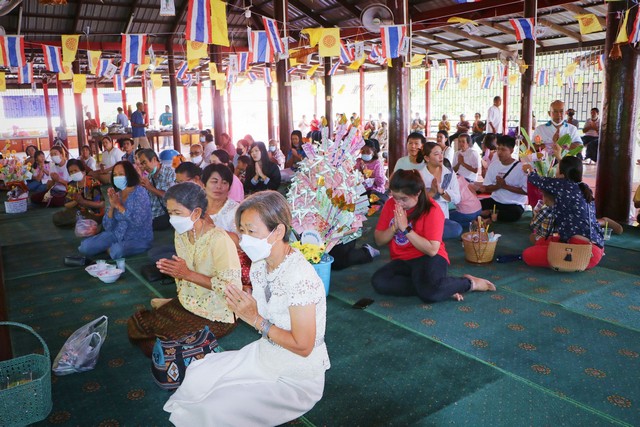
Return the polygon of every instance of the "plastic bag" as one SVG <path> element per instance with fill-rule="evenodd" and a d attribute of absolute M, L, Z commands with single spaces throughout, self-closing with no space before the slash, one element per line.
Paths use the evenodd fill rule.
<path fill-rule="evenodd" d="M 97 234 L 98 229 L 98 225 L 96 221 L 89 219 L 85 219 L 80 217 L 76 222 L 75 229 L 75 233 L 76 237 L 89 237 Z"/>
<path fill-rule="evenodd" d="M 88 371 L 94 368 L 97 362 L 100 350 L 107 336 L 108 319 L 106 315 L 101 317 L 85 325 L 74 332 L 67 340 L 56 357 L 51 370 L 57 375 L 67 375 L 72 373 Z"/>

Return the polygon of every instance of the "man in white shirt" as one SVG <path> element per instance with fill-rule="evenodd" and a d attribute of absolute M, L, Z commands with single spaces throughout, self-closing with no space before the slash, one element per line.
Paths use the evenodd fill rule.
<path fill-rule="evenodd" d="M 454 157 L 453 166 L 453 170 L 470 182 L 476 182 L 480 163 L 479 155 L 476 151 L 470 148 L 470 136 L 467 134 L 461 134 L 458 138 L 458 146 L 459 150 Z"/>
<path fill-rule="evenodd" d="M 600 121 L 598 108 L 592 108 L 590 112 L 590 118 L 586 120 L 583 129 L 584 134 L 581 138 L 586 149 L 586 153 L 585 157 L 590 160 L 597 161 L 597 157 L 599 137 Z"/>
<path fill-rule="evenodd" d="M 503 134 L 503 126 L 502 113 L 500 109 L 501 103 L 501 96 L 495 96 L 493 100 L 493 105 L 488 110 L 486 125 L 486 133 Z"/>
<path fill-rule="evenodd" d="M 562 136 L 566 134 L 570 135 L 571 139 L 571 149 L 582 145 L 582 140 L 578 134 L 578 130 L 575 126 L 570 124 L 563 120 L 564 114 L 564 102 L 560 100 L 555 100 L 550 105 L 549 115 L 551 120 L 544 124 L 537 126 L 533 134 L 533 139 L 535 142 L 537 135 L 545 145 L 548 153 L 552 153 L 552 146 Z"/>
<path fill-rule="evenodd" d="M 511 222 L 516 221 L 521 218 L 524 208 L 527 203 L 527 176 L 523 171 L 519 161 L 515 160 L 512 156 L 515 145 L 515 138 L 504 135 L 498 138 L 496 155 L 499 161 L 493 160 L 490 165 L 485 176 L 483 185 L 477 189 L 482 193 L 491 193 L 491 197 L 481 200 L 482 210 L 482 216 L 488 219 L 495 208 L 498 221 Z"/>

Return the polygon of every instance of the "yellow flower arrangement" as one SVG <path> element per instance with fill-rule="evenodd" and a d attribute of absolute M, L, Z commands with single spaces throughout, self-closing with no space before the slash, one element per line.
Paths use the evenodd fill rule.
<path fill-rule="evenodd" d="M 299 250 L 303 255 L 305 259 L 313 264 L 319 264 L 325 251 L 325 247 L 310 243 L 303 244 L 298 241 L 291 243 L 292 247 Z"/>

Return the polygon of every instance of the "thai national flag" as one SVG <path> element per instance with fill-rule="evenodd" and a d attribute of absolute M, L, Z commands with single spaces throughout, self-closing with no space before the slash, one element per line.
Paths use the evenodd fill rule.
<path fill-rule="evenodd" d="M 340 41 L 340 62 L 344 63 L 345 64 L 350 64 L 354 60 L 351 52 L 346 46 L 343 41 Z"/>
<path fill-rule="evenodd" d="M 253 72 L 249 72 L 248 71 L 247 76 L 251 82 L 253 82 L 257 80 L 257 75 Z"/>
<path fill-rule="evenodd" d="M 189 0 L 187 16 L 186 34 L 185 36 L 187 40 L 195 41 L 208 44 L 211 43 L 211 15 L 210 0 Z"/>
<path fill-rule="evenodd" d="M 575 85 L 575 81 L 573 76 L 568 76 L 567 79 L 567 88 L 573 90 Z"/>
<path fill-rule="evenodd" d="M 534 18 L 519 18 L 517 19 L 511 19 L 509 20 L 516 33 L 516 40 L 519 41 L 524 39 L 528 39 L 535 40 L 535 33 Z"/>
<path fill-rule="evenodd" d="M 493 76 L 485 76 L 483 79 L 482 84 L 482 88 L 485 89 L 490 89 L 492 85 L 494 78 Z"/>
<path fill-rule="evenodd" d="M 33 63 L 27 62 L 23 67 L 19 67 L 18 70 L 18 84 L 28 84 L 32 83 L 33 79 Z"/>
<path fill-rule="evenodd" d="M 145 58 L 144 53 L 146 50 L 146 39 L 147 35 L 143 34 L 122 34 L 122 58 L 124 62 L 140 65 L 144 63 Z"/>
<path fill-rule="evenodd" d="M 277 23 L 274 19 L 268 18 L 263 16 L 262 18 L 265 30 L 271 47 L 274 52 L 281 54 L 285 53 L 284 43 L 280 37 L 278 28 Z"/>
<path fill-rule="evenodd" d="M 273 52 L 270 45 L 267 35 L 265 31 L 250 31 L 250 37 L 251 39 L 249 45 L 251 56 L 250 63 L 269 63 L 273 62 Z"/>
<path fill-rule="evenodd" d="M 59 73 L 63 71 L 62 64 L 62 59 L 61 48 L 55 46 L 43 45 L 43 49 L 45 65 L 48 71 L 52 72 Z"/>
<path fill-rule="evenodd" d="M 187 71 L 188 66 L 188 62 L 187 61 L 183 61 L 180 66 L 176 72 L 176 78 L 181 81 L 185 79 Z"/>
<path fill-rule="evenodd" d="M 135 65 L 133 64 L 124 62 L 121 66 L 120 74 L 127 78 L 135 75 L 135 70 L 136 72 Z"/>
<path fill-rule="evenodd" d="M 272 83 L 272 79 L 270 69 L 266 68 L 263 69 L 263 70 L 265 86 L 270 87 L 271 87 Z"/>
<path fill-rule="evenodd" d="M 406 35 L 406 25 L 392 25 L 390 26 L 380 26 L 383 53 L 386 58 L 398 58 L 400 55 L 400 50 Z"/>
<path fill-rule="evenodd" d="M 181 78 L 182 85 L 188 88 L 192 85 L 194 81 L 193 77 L 191 73 L 186 73 L 185 77 L 182 80 Z"/>
<path fill-rule="evenodd" d="M 10 67 L 21 67 L 26 64 L 26 60 L 24 50 L 24 36 L 2 36 L 0 39 L 1 43 L 0 45 L 1 53 L 4 59 L 5 66 Z"/>
<path fill-rule="evenodd" d="M 334 76 L 342 62 L 338 61 L 336 61 L 336 62 L 331 68 L 328 73 L 329 76 Z"/>
<path fill-rule="evenodd" d="M 290 75 L 291 74 L 295 72 L 298 68 L 298 66 L 293 66 L 295 67 L 289 67 L 291 68 L 287 69 L 286 73 Z"/>
<path fill-rule="evenodd" d="M 637 13 L 636 16 L 631 34 L 629 36 L 629 43 L 631 44 L 635 44 L 640 42 L 640 13 Z"/>
<path fill-rule="evenodd" d="M 441 91 L 444 90 L 447 84 L 447 78 L 444 78 L 439 81 L 437 89 Z"/>
<path fill-rule="evenodd" d="M 98 77 L 102 77 L 105 73 L 108 67 L 111 62 L 111 59 L 100 59 L 96 68 L 96 74 L 94 74 Z"/>
<path fill-rule="evenodd" d="M 540 69 L 537 74 L 536 79 L 537 84 L 539 87 L 544 86 L 548 84 L 548 78 L 549 80 L 548 71 L 545 69 Z"/>
<path fill-rule="evenodd" d="M 246 72 L 248 68 L 250 53 L 248 52 L 240 52 L 239 55 L 239 72 Z"/>
<path fill-rule="evenodd" d="M 117 74 L 113 77 L 114 89 L 116 91 L 120 91 L 124 90 L 124 79 L 125 79 L 121 74 Z"/>
<path fill-rule="evenodd" d="M 458 76 L 457 69 L 457 61 L 451 59 L 447 59 L 445 60 L 447 71 L 447 76 L 451 78 L 454 78 Z"/>

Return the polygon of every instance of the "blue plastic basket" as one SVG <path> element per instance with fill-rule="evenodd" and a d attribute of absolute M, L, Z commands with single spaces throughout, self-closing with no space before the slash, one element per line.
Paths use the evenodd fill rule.
<path fill-rule="evenodd" d="M 329 293 L 330 285 L 331 269 L 331 265 L 335 259 L 331 255 L 325 254 L 322 258 L 319 264 L 312 264 L 318 275 L 321 279 L 324 285 L 327 296 Z"/>
<path fill-rule="evenodd" d="M 31 354 L 0 362 L 0 378 L 31 371 L 33 378 L 30 382 L 0 391 L 0 426 L 25 426 L 46 419 L 52 408 L 51 383 L 51 364 L 49 350 L 43 338 L 34 331 L 30 326 L 14 322 L 0 322 L 0 326 L 14 326 L 25 329 L 34 335 L 40 342 L 44 349 L 44 354 Z"/>

